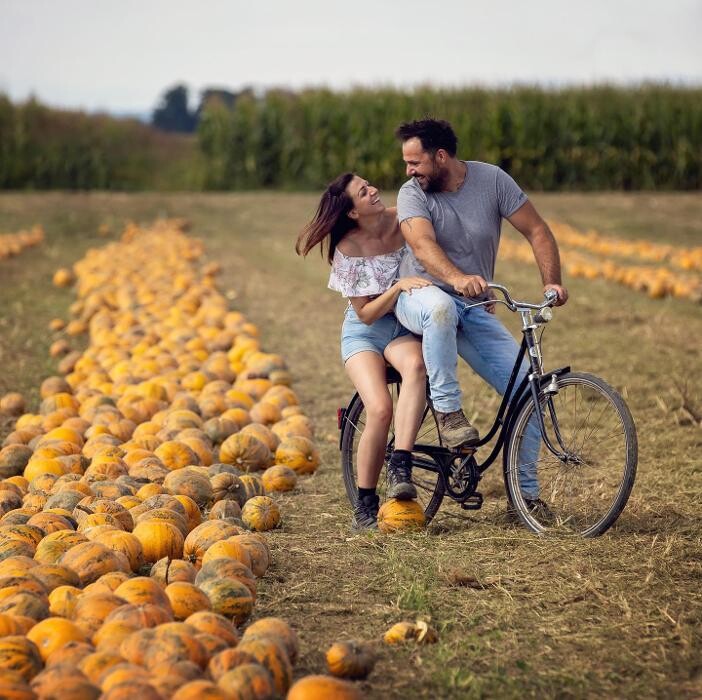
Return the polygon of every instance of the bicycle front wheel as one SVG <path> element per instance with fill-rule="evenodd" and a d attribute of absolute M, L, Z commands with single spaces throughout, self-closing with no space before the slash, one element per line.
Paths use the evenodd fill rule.
<path fill-rule="evenodd" d="M 431 405 L 427 404 L 417 436 L 413 458 L 412 480 L 417 490 L 417 500 L 423 508 L 427 522 L 434 517 L 444 496 L 444 484 L 435 461 L 421 451 L 422 445 L 441 446 L 437 421 Z M 366 423 L 366 411 L 360 396 L 356 395 L 345 415 L 341 443 L 341 456 L 343 476 L 348 498 L 352 506 L 356 504 L 358 483 L 357 460 L 358 445 Z M 386 500 L 387 482 L 387 474 L 384 467 L 380 474 L 377 490 L 381 503 Z M 401 382 L 388 382 L 388 388 L 392 398 L 394 415 L 401 386 Z M 385 465 L 389 459 L 394 446 L 394 418 L 390 427 L 385 459 Z"/>
<path fill-rule="evenodd" d="M 557 457 L 544 444 L 539 430 L 533 401 L 529 401 L 522 407 L 513 424 L 504 450 L 504 478 L 511 506 L 525 526 L 537 534 L 551 531 L 569 532 L 587 537 L 599 536 L 614 523 L 626 505 L 634 483 L 638 457 L 636 429 L 630 412 L 623 399 L 612 387 L 596 376 L 573 372 L 557 377 L 558 392 L 553 395 L 540 391 L 539 405 L 548 436 L 557 450 L 565 454 L 565 459 Z"/>

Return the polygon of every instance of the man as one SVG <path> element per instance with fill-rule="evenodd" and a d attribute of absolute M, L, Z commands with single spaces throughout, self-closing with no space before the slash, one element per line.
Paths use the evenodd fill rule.
<path fill-rule="evenodd" d="M 451 447 L 475 441 L 478 433 L 467 421 L 461 409 L 461 391 L 456 376 L 457 354 L 502 395 L 505 391 L 519 348 L 514 338 L 494 314 L 494 307 L 466 308 L 469 303 L 491 298 L 487 285 L 493 278 L 503 218 L 507 219 L 530 243 L 546 290 L 553 289 L 558 295 L 557 306 L 566 303 L 569 294 L 562 284 L 558 248 L 552 232 L 514 180 L 499 167 L 478 161 L 464 161 L 457 158 L 457 137 L 447 121 L 428 119 L 401 124 L 397 130 L 409 180 L 400 189 L 397 205 L 401 230 L 412 251 L 402 262 L 400 276 L 424 276 L 436 285 L 400 295 L 395 313 L 404 326 L 423 337 L 423 352 L 432 387 L 432 399 L 444 442 Z M 533 469 L 521 482 L 527 500 L 538 501 L 538 485 Z"/>

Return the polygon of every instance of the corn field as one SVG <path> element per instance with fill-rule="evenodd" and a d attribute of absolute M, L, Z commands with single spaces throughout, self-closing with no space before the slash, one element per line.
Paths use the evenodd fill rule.
<path fill-rule="evenodd" d="M 325 90 L 309 90 L 300 92 L 270 91 L 261 97 L 241 96 L 232 110 L 213 100 L 208 106 L 199 125 L 199 143 L 206 162 L 205 189 L 283 188 L 288 189 L 318 189 L 342 171 L 354 170 L 382 188 L 397 188 L 404 180 L 404 169 L 394 131 L 399 122 L 430 116 L 450 120 L 459 137 L 459 157 L 496 163 L 512 174 L 523 187 L 538 190 L 597 190 L 696 189 L 702 186 L 702 90 L 650 85 L 628 89 L 601 87 L 552 91 L 534 88 L 505 90 L 471 89 L 449 90 L 419 89 L 413 92 L 359 89 L 342 93 Z"/>

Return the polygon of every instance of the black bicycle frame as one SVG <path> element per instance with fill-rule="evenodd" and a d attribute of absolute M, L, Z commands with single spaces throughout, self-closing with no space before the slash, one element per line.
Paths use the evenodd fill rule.
<path fill-rule="evenodd" d="M 559 376 L 571 370 L 569 366 L 553 370 L 544 375 L 540 367 L 539 354 L 533 327 L 523 329 L 523 336 L 519 351 L 494 422 L 486 435 L 471 447 L 478 448 L 490 442 L 499 430 L 499 434 L 491 452 L 482 463 L 476 465 L 480 476 L 490 467 L 502 450 L 516 417 L 523 404 L 530 400 L 539 406 L 539 391 L 542 385 L 554 375 Z M 450 463 L 462 455 L 443 446 L 415 444 L 413 452 L 427 455 L 430 459 L 424 460 L 415 458 L 415 463 L 430 471 L 440 472 L 445 480 Z M 541 410 L 536 410 L 536 414 L 542 438 L 548 449 L 556 455 L 562 458 L 563 454 L 553 446 L 547 434 Z M 341 429 L 340 448 L 347 420 L 346 415 L 355 401 L 361 400 L 356 393 L 347 408 L 339 410 L 338 421 Z M 526 354 L 529 355 L 531 370 L 521 381 L 513 393 Z M 388 383 L 401 383 L 401 377 L 394 368 L 388 367 Z M 549 404 L 550 414 L 555 421 L 553 409 Z M 388 450 L 392 450 L 392 440 L 388 445 Z M 472 453 L 464 458 L 472 459 Z M 427 410 L 432 410 L 428 405 Z"/>
<path fill-rule="evenodd" d="M 477 465 L 481 474 L 490 467 L 500 452 L 506 439 L 507 431 L 516 412 L 516 407 L 522 402 L 518 401 L 525 393 L 529 380 L 528 376 L 524 377 L 520 383 L 514 396 L 512 395 L 528 345 L 527 337 L 525 332 L 511 375 L 496 416 L 491 428 L 486 435 L 471 447 L 477 448 L 485 445 L 490 442 L 499 429 L 500 433 L 492 450 L 483 462 Z M 442 446 L 415 444 L 415 450 L 429 456 L 437 463 L 443 463 L 444 459 L 448 457 L 448 462 L 454 459 L 456 455 Z M 431 468 L 428 463 L 424 467 Z"/>

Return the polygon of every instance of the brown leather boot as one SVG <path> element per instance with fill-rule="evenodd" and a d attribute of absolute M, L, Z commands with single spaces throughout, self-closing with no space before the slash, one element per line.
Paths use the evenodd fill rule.
<path fill-rule="evenodd" d="M 443 444 L 450 448 L 455 448 L 462 445 L 473 444 L 479 440 L 479 434 L 476 428 L 472 426 L 466 418 L 462 410 L 447 413 L 435 412 L 437 418 L 439 430 Z"/>

